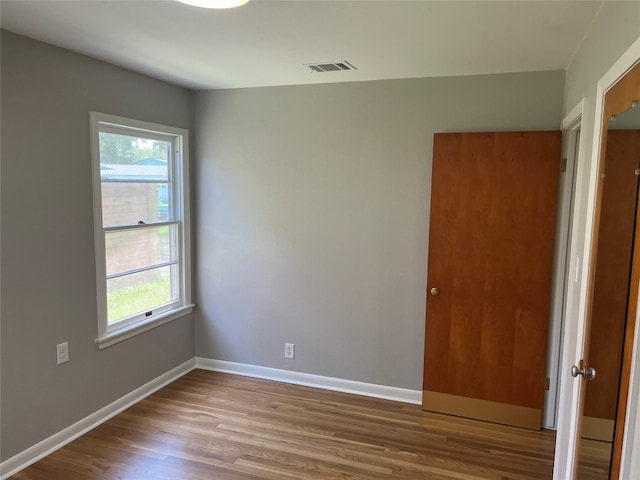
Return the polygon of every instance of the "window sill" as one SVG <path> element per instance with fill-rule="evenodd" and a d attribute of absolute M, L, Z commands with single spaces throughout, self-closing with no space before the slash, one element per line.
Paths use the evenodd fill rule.
<path fill-rule="evenodd" d="M 108 347 L 164 324 L 189 314 L 193 310 L 194 304 L 190 304 L 170 311 L 148 320 L 142 321 L 137 323 L 108 333 L 102 337 L 96 338 L 95 342 L 100 350 Z"/>

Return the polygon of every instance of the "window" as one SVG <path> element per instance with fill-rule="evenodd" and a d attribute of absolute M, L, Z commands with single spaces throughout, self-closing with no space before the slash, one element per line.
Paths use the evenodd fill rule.
<path fill-rule="evenodd" d="M 192 310 L 190 290 L 188 155 L 187 142 L 188 134 L 185 130 L 91 112 L 91 132 L 94 191 L 94 210 L 98 311 L 98 346 L 103 348 L 186 314 Z"/>

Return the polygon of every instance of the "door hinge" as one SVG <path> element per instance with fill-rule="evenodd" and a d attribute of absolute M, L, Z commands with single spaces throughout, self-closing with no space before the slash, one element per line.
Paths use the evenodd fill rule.
<path fill-rule="evenodd" d="M 545 379 L 544 385 L 545 387 L 545 391 L 549 391 L 550 389 L 550 378 L 548 377 L 546 378 Z"/>
<path fill-rule="evenodd" d="M 566 172 L 567 166 L 567 159 L 566 157 L 562 157 L 560 161 L 560 172 Z"/>

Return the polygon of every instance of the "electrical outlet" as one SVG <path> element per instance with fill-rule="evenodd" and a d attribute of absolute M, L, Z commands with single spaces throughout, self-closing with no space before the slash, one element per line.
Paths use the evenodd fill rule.
<path fill-rule="evenodd" d="M 295 345 L 292 343 L 285 343 L 285 358 L 290 359 L 294 359 L 295 349 Z"/>
<path fill-rule="evenodd" d="M 63 342 L 65 343 L 58 344 L 57 347 L 57 364 L 59 365 L 63 363 L 65 363 L 69 361 L 69 351 L 68 342 Z"/>

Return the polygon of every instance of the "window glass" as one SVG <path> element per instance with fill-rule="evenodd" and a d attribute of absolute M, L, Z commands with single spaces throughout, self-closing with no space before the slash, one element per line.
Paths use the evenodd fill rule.
<path fill-rule="evenodd" d="M 153 315 L 153 310 L 171 302 L 177 300 L 176 277 L 176 269 L 170 265 L 107 280 L 108 323 L 110 324 L 134 315 L 149 312 Z"/>
<path fill-rule="evenodd" d="M 127 135 L 103 131 L 99 132 L 100 166 L 101 180 L 169 180 L 169 171 L 168 164 L 171 142 L 153 139 L 147 137 Z"/>
<path fill-rule="evenodd" d="M 163 222 L 171 220 L 170 211 L 170 197 L 169 193 L 170 187 L 167 183 L 143 183 L 115 182 L 102 182 L 102 211 L 103 227 L 133 224 Z"/>
<path fill-rule="evenodd" d="M 106 262 L 106 269 L 107 277 L 145 268 L 177 261 L 177 225 L 165 225 L 157 227 L 138 228 L 131 230 L 119 230 L 107 232 L 105 238 Z"/>

